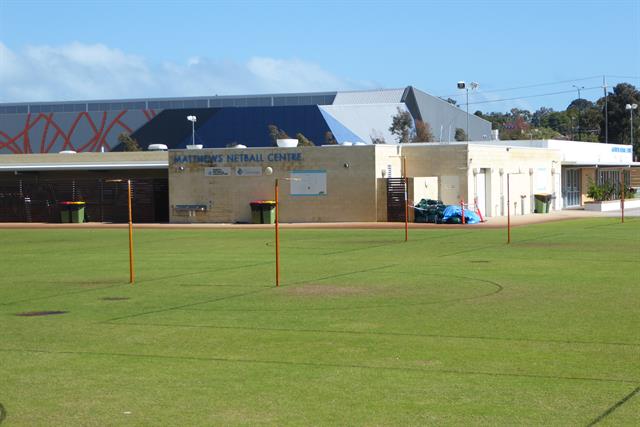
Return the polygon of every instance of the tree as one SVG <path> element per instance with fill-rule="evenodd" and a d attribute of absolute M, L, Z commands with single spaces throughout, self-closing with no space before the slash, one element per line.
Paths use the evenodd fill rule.
<path fill-rule="evenodd" d="M 371 131 L 370 137 L 372 144 L 386 144 L 386 141 L 383 135 L 379 132 L 374 129 L 372 129 L 372 133 Z"/>
<path fill-rule="evenodd" d="M 557 139 L 563 136 L 556 131 L 552 129 L 545 127 L 533 127 L 528 130 L 529 135 L 528 135 L 530 139 L 540 140 L 549 139 Z"/>
<path fill-rule="evenodd" d="M 429 124 L 421 120 L 415 120 L 415 131 L 411 142 L 433 142 L 434 138 Z"/>
<path fill-rule="evenodd" d="M 580 98 L 572 101 L 566 109 L 566 113 L 571 115 L 575 119 L 575 123 L 577 134 L 577 140 L 586 141 L 597 141 L 600 130 L 600 126 L 602 119 L 602 114 L 599 107 L 591 101 Z"/>
<path fill-rule="evenodd" d="M 392 124 L 388 130 L 395 136 L 398 143 L 407 143 L 411 141 L 411 136 L 413 128 L 413 119 L 411 115 L 408 111 L 400 109 L 398 106 L 397 110 L 397 114 L 393 116 L 392 120 Z"/>
<path fill-rule="evenodd" d="M 537 127 L 544 126 L 543 122 L 550 114 L 554 112 L 553 108 L 541 107 L 533 113 L 531 121 L 531 124 Z"/>
<path fill-rule="evenodd" d="M 273 146 L 277 146 L 277 139 L 288 139 L 290 138 L 287 133 L 283 130 L 272 124 L 268 125 L 268 130 L 271 141 L 272 139 L 272 144 Z"/>
<path fill-rule="evenodd" d="M 296 139 L 298 139 L 298 145 L 301 146 L 314 146 L 316 145 L 312 141 L 308 139 L 301 133 L 297 133 L 296 135 Z"/>
<path fill-rule="evenodd" d="M 514 108 L 510 110 L 510 112 L 513 119 L 520 117 L 527 123 L 531 122 L 532 117 L 532 113 L 528 110 L 518 109 L 519 108 Z"/>
<path fill-rule="evenodd" d="M 554 111 L 545 116 L 541 120 L 541 126 L 546 127 L 552 129 L 557 132 L 568 137 L 570 136 L 572 137 L 573 132 L 572 127 L 572 123 L 573 117 L 565 111 L 560 111 L 556 112 Z"/>
<path fill-rule="evenodd" d="M 465 141 L 467 140 L 467 136 L 465 131 L 461 128 L 456 128 L 455 133 L 455 140 L 458 141 Z"/>
<path fill-rule="evenodd" d="M 137 141 L 131 137 L 128 133 L 120 133 L 117 138 L 119 142 L 123 147 L 123 151 L 127 151 L 131 152 L 136 151 L 142 151 L 142 149 L 139 145 Z"/>
<path fill-rule="evenodd" d="M 338 143 L 333 134 L 331 131 L 327 131 L 325 134 L 325 145 L 337 145 Z"/>
<path fill-rule="evenodd" d="M 608 95 L 608 128 L 609 142 L 630 144 L 630 112 L 624 108 L 628 104 L 640 104 L 640 91 L 633 85 L 626 83 L 620 83 L 613 88 L 613 92 Z M 634 110 L 634 150 L 635 156 L 640 155 L 640 148 L 639 144 L 640 136 L 640 110 Z M 600 127 L 601 131 L 601 135 L 600 139 L 604 141 L 604 122 Z"/>

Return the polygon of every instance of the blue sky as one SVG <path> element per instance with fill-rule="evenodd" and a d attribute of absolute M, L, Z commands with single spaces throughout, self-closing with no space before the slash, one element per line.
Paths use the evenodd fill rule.
<path fill-rule="evenodd" d="M 640 0 L 438 1 L 140 1 L 58 1 L 0 0 L 0 102 L 211 95 L 404 87 L 410 84 L 435 96 L 455 96 L 464 105 L 464 98 L 455 87 L 458 80 L 479 81 L 480 89 L 470 94 L 470 110 L 505 111 L 514 108 L 538 109 L 541 105 L 563 110 L 578 95 L 573 85 L 583 87 L 582 96 L 593 101 L 602 95 L 602 75 L 606 75 L 610 84 L 626 81 L 640 87 Z M 568 92 L 550 96 L 535 96 L 555 92 Z"/>

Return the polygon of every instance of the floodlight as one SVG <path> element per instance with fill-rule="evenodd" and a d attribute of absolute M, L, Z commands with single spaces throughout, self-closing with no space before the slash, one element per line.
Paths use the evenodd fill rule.
<path fill-rule="evenodd" d="M 466 137 L 467 143 L 469 140 L 469 88 L 467 86 L 465 81 L 457 81 L 457 88 L 466 91 L 466 114 L 467 112 L 466 119 Z M 470 82 L 470 86 L 471 90 L 475 90 L 479 87 L 479 83 L 475 82 Z"/>
<path fill-rule="evenodd" d="M 194 115 L 189 115 L 188 117 L 187 115 L 187 120 L 192 121 L 190 122 L 195 122 L 197 121 L 197 117 Z"/>

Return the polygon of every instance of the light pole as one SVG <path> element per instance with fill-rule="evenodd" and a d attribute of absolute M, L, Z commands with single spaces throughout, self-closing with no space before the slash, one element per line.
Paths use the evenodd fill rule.
<path fill-rule="evenodd" d="M 469 139 L 469 89 L 467 86 L 465 81 L 459 81 L 457 84 L 457 88 L 460 89 L 465 89 L 466 93 L 466 114 L 467 112 L 466 119 L 466 140 L 468 143 Z M 471 82 L 470 85 L 472 90 L 476 90 L 479 86 L 480 85 L 476 82 Z"/>
<path fill-rule="evenodd" d="M 580 91 L 585 88 L 583 87 L 585 86 L 580 86 L 572 85 L 573 87 L 577 89 L 578 95 L 578 102 L 579 100 L 578 107 L 578 140 L 581 140 L 581 96 Z"/>
<path fill-rule="evenodd" d="M 192 145 L 196 146 L 195 145 L 195 122 L 197 121 L 197 117 L 194 115 L 189 115 L 186 119 L 192 123 Z"/>
<path fill-rule="evenodd" d="M 630 111 L 630 141 L 633 152 L 633 111 L 637 109 L 638 105 L 634 103 L 632 104 L 626 104 L 625 109 Z"/>

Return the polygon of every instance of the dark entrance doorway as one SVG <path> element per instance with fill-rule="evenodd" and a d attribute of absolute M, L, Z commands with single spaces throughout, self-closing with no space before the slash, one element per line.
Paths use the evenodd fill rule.
<path fill-rule="evenodd" d="M 404 178 L 387 178 L 387 221 L 392 222 L 405 222 L 405 197 L 406 187 Z"/>

